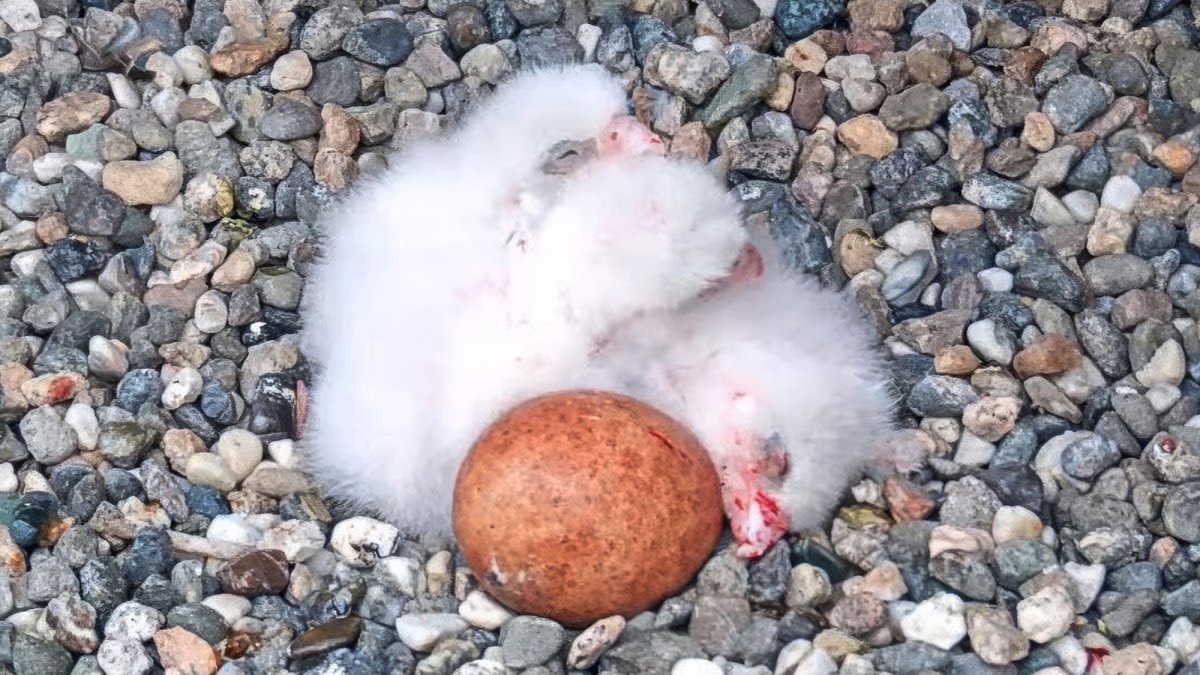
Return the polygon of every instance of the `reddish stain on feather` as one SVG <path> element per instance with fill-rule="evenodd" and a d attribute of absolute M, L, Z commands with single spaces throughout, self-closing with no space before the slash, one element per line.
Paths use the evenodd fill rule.
<path fill-rule="evenodd" d="M 1085 668 L 1085 672 L 1090 673 L 1097 666 L 1101 663 L 1103 659 L 1111 653 L 1109 649 L 1099 646 L 1094 647 L 1086 647 L 1085 651 L 1087 655 L 1087 663 Z"/>

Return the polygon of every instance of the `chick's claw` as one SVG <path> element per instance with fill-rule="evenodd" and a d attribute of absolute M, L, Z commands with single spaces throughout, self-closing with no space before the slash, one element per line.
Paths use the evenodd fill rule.
<path fill-rule="evenodd" d="M 776 500 L 760 490 L 756 490 L 748 502 L 736 497 L 728 510 L 732 534 L 737 545 L 735 552 L 741 558 L 752 559 L 760 557 L 785 535 L 788 529 L 786 516 L 782 512 Z"/>

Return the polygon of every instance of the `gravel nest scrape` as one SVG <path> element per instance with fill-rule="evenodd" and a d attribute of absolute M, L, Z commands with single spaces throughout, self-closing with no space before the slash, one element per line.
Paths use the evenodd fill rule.
<path fill-rule="evenodd" d="M 461 673 L 748 674 L 1200 673 L 1200 331 L 1200 6 L 1172 0 L 852 0 L 631 0 L 404 0 L 397 6 L 370 0 L 0 0 L 0 276 L 0 570 L 0 672 L 34 675 Z M 406 541 L 388 524 L 323 503 L 297 463 L 292 402 L 309 369 L 295 345 L 298 303 L 320 238 L 314 228 L 322 208 L 412 140 L 438 131 L 516 67 L 594 59 L 628 80 L 635 112 L 670 140 L 671 152 L 705 160 L 734 186 L 752 224 L 768 227 L 793 263 L 835 287 L 850 284 L 891 353 L 903 428 L 888 463 L 851 489 L 828 529 L 791 538 L 748 566 L 719 551 L 687 591 L 634 620 L 607 619 L 581 635 L 540 618 L 512 616 L 482 593 L 446 543 Z"/>

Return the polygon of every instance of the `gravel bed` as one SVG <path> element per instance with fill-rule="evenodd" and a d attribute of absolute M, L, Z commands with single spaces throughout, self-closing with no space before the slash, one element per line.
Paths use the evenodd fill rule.
<path fill-rule="evenodd" d="M 385 674 L 864 675 L 875 674 L 1200 674 L 1200 174 L 1200 6 L 1172 0 L 716 0 L 400 0 L 0 0 L 0 563 L 0 675 Z M 293 405 L 309 367 L 296 345 L 299 300 L 321 239 L 321 210 L 415 139 L 436 133 L 517 68 L 594 60 L 628 81 L 634 111 L 667 139 L 672 153 L 705 161 L 735 189 L 752 224 L 766 225 L 794 264 L 834 287 L 850 286 L 891 354 L 902 429 L 886 463 L 851 488 L 827 529 L 794 535 L 748 565 L 721 547 L 688 590 L 649 613 L 572 632 L 546 619 L 513 615 L 479 591 L 451 542 L 410 541 L 387 523 L 325 503 L 299 461 Z"/>

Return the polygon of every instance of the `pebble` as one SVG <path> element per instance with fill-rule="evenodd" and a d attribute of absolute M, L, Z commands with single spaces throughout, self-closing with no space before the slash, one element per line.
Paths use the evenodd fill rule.
<path fill-rule="evenodd" d="M 687 658 L 678 660 L 671 668 L 670 675 L 723 675 L 725 672 L 720 665 L 704 659 L 696 658 Z"/>
<path fill-rule="evenodd" d="M 935 34 L 942 34 L 949 38 L 954 47 L 960 50 L 966 51 L 970 49 L 971 41 L 971 31 L 968 25 L 966 14 L 961 5 L 951 0 L 937 0 L 924 9 L 912 24 L 912 36 L 918 39 L 925 38 Z"/>
<path fill-rule="evenodd" d="M 967 635 L 967 630 L 963 601 L 958 596 L 947 593 L 941 593 L 919 604 L 900 620 L 900 628 L 907 639 L 927 643 L 942 649 L 949 650 Z"/>
<path fill-rule="evenodd" d="M 512 613 L 481 590 L 475 590 L 468 594 L 459 607 L 458 612 L 461 617 L 473 626 L 487 630 L 496 630 L 501 628 L 513 617 Z"/>
<path fill-rule="evenodd" d="M 1135 180 L 1127 176 L 1114 176 L 1105 183 L 1101 196 L 1100 207 L 1112 209 L 1121 213 L 1132 213 L 1138 199 L 1141 195 L 1142 191 Z"/>
<path fill-rule="evenodd" d="M 1075 616 L 1072 600 L 1065 590 L 1058 586 L 1049 586 L 1017 603 L 1017 623 L 1021 631 L 1031 640 L 1040 644 L 1044 644 L 1064 635 L 1070 626 Z"/>
<path fill-rule="evenodd" d="M 457 615 L 449 614 L 428 613 L 430 614 L 407 614 L 397 619 L 396 624 L 396 631 L 401 641 L 410 649 L 420 652 L 428 652 L 441 640 L 452 637 L 467 629 L 467 623 Z"/>
<path fill-rule="evenodd" d="M 1058 132 L 1068 134 L 1075 132 L 1087 122 L 1102 112 L 1109 102 L 1102 85 L 1096 79 L 1080 74 L 1072 74 L 1065 77 L 1048 91 L 1042 105 L 1042 112 L 1046 114 Z"/>
<path fill-rule="evenodd" d="M 0 538 L 19 584 L 0 584 L 0 660 L 19 674 L 122 671 L 498 673 L 585 670 L 648 673 L 1084 672 L 1090 647 L 1106 646 L 1105 672 L 1166 672 L 1195 658 L 1200 597 L 1195 581 L 1196 495 L 1194 363 L 1198 241 L 1193 100 L 1200 98 L 1186 5 L 1078 0 L 1055 4 L 805 0 L 732 0 L 613 4 L 522 0 L 279 7 L 244 0 L 134 3 L 1 0 L 0 148 L 8 149 L 0 190 L 0 250 L 13 268 L 0 289 L 0 411 L 11 429 L 0 437 L 0 491 L 23 501 Z M 850 287 L 893 356 L 889 383 L 899 401 L 896 467 L 876 467 L 848 493 L 824 535 L 777 547 L 751 564 L 718 555 L 691 588 L 639 617 L 604 619 L 577 635 L 541 618 L 515 616 L 476 586 L 443 542 L 409 542 L 390 524 L 320 503 L 291 436 L 291 408 L 272 394 L 313 373 L 295 345 L 298 309 L 324 236 L 316 214 L 364 176 L 388 169 L 382 153 L 457 124 L 463 112 L 517 70 L 578 61 L 618 73 L 642 115 L 678 155 L 705 162 L 743 198 L 748 221 L 768 227 L 797 266 L 832 288 Z M 1163 450 L 1168 433 L 1184 450 Z"/>
<path fill-rule="evenodd" d="M 561 647 L 565 639 L 565 631 L 559 624 L 544 618 L 528 616 L 518 616 L 507 622 L 501 631 L 500 645 L 504 652 L 504 663 L 511 668 L 527 668 L 539 665 L 550 659 Z"/>
<path fill-rule="evenodd" d="M 136 642 L 109 638 L 104 640 L 99 646 L 96 654 L 99 667 L 107 674 L 122 673 L 132 675 L 141 675 L 149 671 L 153 665 L 152 661 L 143 646 Z"/>
<path fill-rule="evenodd" d="M 626 626 L 626 620 L 620 616 L 614 616 L 597 621 L 579 634 L 573 641 L 567 656 L 567 666 L 577 670 L 584 670 L 592 667 L 604 653 L 608 649 L 619 639 Z"/>
<path fill-rule="evenodd" d="M 399 534 L 398 530 L 393 526 L 365 516 L 357 516 L 341 521 L 335 525 L 330 536 L 330 547 L 346 563 L 356 567 L 366 567 L 374 563 L 376 559 L 390 555 Z"/>

